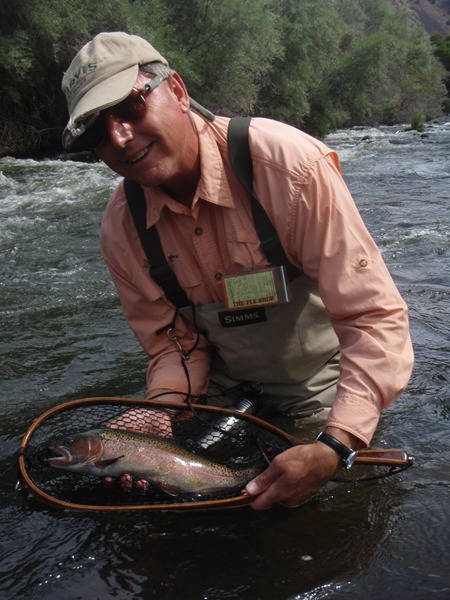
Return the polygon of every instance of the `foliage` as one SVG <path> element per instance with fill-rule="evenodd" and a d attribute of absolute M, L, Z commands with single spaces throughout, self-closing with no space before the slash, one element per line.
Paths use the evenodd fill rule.
<path fill-rule="evenodd" d="M 60 148 L 60 134 L 66 120 L 65 100 L 60 89 L 61 76 L 78 49 L 100 31 L 122 30 L 149 39 L 182 75 L 192 96 L 218 114 L 259 114 L 280 119 L 319 135 L 339 126 L 407 120 L 416 112 L 430 117 L 438 115 L 446 92 L 443 86 L 450 54 L 448 39 L 434 35 L 431 41 L 421 27 L 411 26 L 405 3 L 383 0 L 181 0 L 70 0 L 0 0 L 1 18 L 0 27 L 0 154 L 29 154 L 35 150 L 50 152 Z"/>
<path fill-rule="evenodd" d="M 167 39 L 164 44 L 167 48 L 166 56 L 171 64 L 183 75 L 191 95 L 214 112 L 222 114 L 248 113 L 252 112 L 261 84 L 273 61 L 282 51 L 271 0 L 180 0 L 166 0 L 167 24 L 171 27 L 173 34 L 170 40 L 170 48 Z"/>
<path fill-rule="evenodd" d="M 258 106 L 259 111 L 272 117 L 300 126 L 309 120 L 311 124 L 315 118 L 327 121 L 328 112 L 325 107 L 332 105 L 327 84 L 339 57 L 340 50 L 339 45 L 340 41 L 336 19 L 340 20 L 337 12 L 332 10 L 334 3 L 315 2 L 311 0 L 297 2 L 290 0 L 280 0 L 277 7 L 278 15 L 277 22 L 284 48 L 283 54 L 273 61 L 270 75 L 261 90 Z M 317 129 L 323 128 L 318 121 Z"/>
<path fill-rule="evenodd" d="M 414 113 L 416 114 L 412 115 L 410 123 L 411 123 L 411 129 L 415 130 L 419 132 L 423 132 L 425 128 L 425 116 L 420 113 Z"/>
<path fill-rule="evenodd" d="M 429 39 L 421 27 L 411 27 L 406 7 L 401 4 L 395 8 L 389 2 L 382 0 L 335 0 L 325 3 L 308 0 L 301 1 L 281 0 L 279 8 L 286 60 L 282 59 L 275 63 L 272 79 L 261 96 L 260 109 L 274 117 L 291 122 L 314 133 L 324 134 L 334 127 L 406 120 L 419 109 L 431 117 L 439 114 L 444 91 L 442 87 L 442 70 L 433 55 Z"/>
<path fill-rule="evenodd" d="M 445 83 L 447 91 L 447 98 L 444 102 L 444 107 L 447 114 L 450 113 L 450 36 L 445 37 L 438 33 L 431 34 L 431 40 L 435 55 L 444 67 L 446 71 Z"/>

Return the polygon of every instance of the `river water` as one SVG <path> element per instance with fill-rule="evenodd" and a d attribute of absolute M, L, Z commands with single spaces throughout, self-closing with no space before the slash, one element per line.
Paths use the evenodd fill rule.
<path fill-rule="evenodd" d="M 32 422 L 48 408 L 72 399 L 95 396 L 143 396 L 146 358 L 127 327 L 98 248 L 98 233 L 102 212 L 117 179 L 103 165 L 63 160 L 0 160 L 0 325 L 1 329 L 0 434 L 0 597 L 9 600 L 143 599 L 192 600 L 312 600 L 335 598 L 407 599 L 450 598 L 450 379 L 449 308 L 450 278 L 449 246 L 450 122 L 428 124 L 423 135 L 400 126 L 336 131 L 326 142 L 338 151 L 346 179 L 361 212 L 409 306 L 416 364 L 409 388 L 382 419 L 374 446 L 403 448 L 417 458 L 413 467 L 397 476 L 364 484 L 328 484 L 318 497 L 305 506 L 292 510 L 279 507 L 256 513 L 248 507 L 200 512 L 81 513 L 48 508 L 24 490 L 15 491 L 17 453 L 22 437 Z"/>

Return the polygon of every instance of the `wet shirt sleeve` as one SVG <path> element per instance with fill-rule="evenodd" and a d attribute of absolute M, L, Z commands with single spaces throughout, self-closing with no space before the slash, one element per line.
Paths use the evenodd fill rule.
<path fill-rule="evenodd" d="M 311 180 L 303 184 L 300 189 L 297 217 L 297 228 L 291 232 L 294 246 L 302 248 L 303 267 L 308 274 L 318 280 L 320 293 L 340 342 L 342 356 L 340 362 L 341 373 L 336 397 L 327 423 L 346 430 L 369 443 L 378 422 L 380 412 L 388 407 L 404 389 L 410 377 L 412 365 L 412 351 L 406 306 L 389 273 L 378 248 L 366 228 L 334 161 L 329 157 L 317 162 L 311 173 Z M 320 248 L 319 254 L 313 249 Z"/>
<path fill-rule="evenodd" d="M 335 400 L 327 423 L 350 432 L 369 444 L 378 423 L 380 413 L 394 401 L 405 387 L 410 377 L 413 359 L 406 304 L 401 297 L 388 271 L 378 248 L 365 226 L 341 174 L 336 154 L 317 145 L 315 141 L 305 142 L 312 147 L 298 159 L 293 158 L 295 142 L 289 139 L 277 150 L 279 154 L 276 161 L 271 160 L 274 153 L 269 135 L 266 141 L 253 146 L 255 173 L 256 195 L 262 198 L 273 219 L 291 261 L 298 266 L 309 276 L 318 281 L 320 294 L 339 340 L 341 352 L 340 368 L 341 372 Z"/>

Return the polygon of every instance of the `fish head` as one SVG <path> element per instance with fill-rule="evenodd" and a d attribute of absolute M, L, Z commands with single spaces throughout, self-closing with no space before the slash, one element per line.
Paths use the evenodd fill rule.
<path fill-rule="evenodd" d="M 53 467 L 78 472 L 85 472 L 89 470 L 93 464 L 101 461 L 103 452 L 103 446 L 101 438 L 93 432 L 89 432 L 73 436 L 69 439 L 51 444 L 48 448 L 53 455 L 47 459 L 47 463 Z"/>

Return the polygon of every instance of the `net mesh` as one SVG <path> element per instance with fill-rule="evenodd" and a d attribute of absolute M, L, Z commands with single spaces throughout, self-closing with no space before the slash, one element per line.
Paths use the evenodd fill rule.
<path fill-rule="evenodd" d="M 58 469 L 48 463 L 48 459 L 54 454 L 51 448 L 81 432 L 106 428 L 137 432 L 175 441 L 178 446 L 187 451 L 192 458 L 209 461 L 219 468 L 224 467 L 232 470 L 249 471 L 248 480 L 265 469 L 275 456 L 292 446 L 291 442 L 279 431 L 266 428 L 258 420 L 246 415 L 202 406 L 189 407 L 183 404 L 168 403 L 163 407 L 159 404 L 131 399 L 85 399 L 66 404 L 51 410 L 35 422 L 26 435 L 22 445 L 20 462 L 22 474 L 32 489 L 41 499 L 69 507 L 96 509 L 153 507 L 180 508 L 192 505 L 219 505 L 242 500 L 242 483 L 211 493 L 182 492 L 171 496 L 153 482 L 144 490 L 138 480 L 132 477 L 125 482 L 128 488 L 124 491 L 124 482 L 118 477 L 109 482 L 101 477 Z"/>

